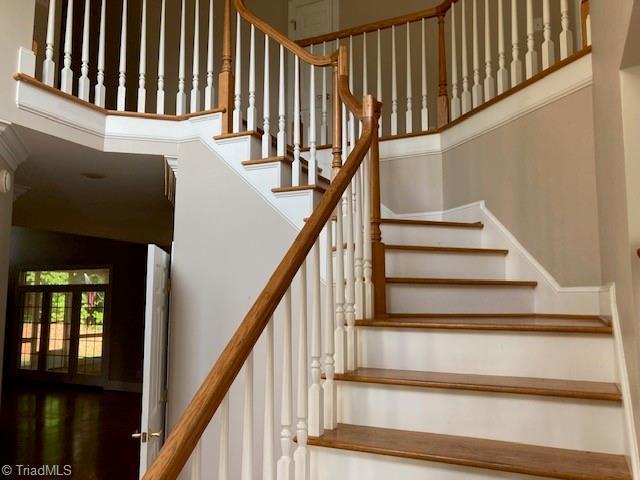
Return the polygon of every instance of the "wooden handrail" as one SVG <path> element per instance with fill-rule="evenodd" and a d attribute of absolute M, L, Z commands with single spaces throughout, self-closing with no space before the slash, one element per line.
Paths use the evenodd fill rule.
<path fill-rule="evenodd" d="M 349 88 L 346 46 L 329 55 L 320 57 L 311 54 L 275 30 L 248 10 L 242 0 L 235 0 L 235 5 L 241 16 L 305 61 L 318 66 L 332 65 L 336 81 L 334 85 L 337 105 L 340 97 L 346 106 L 362 123 L 362 134 L 344 164 L 334 169 L 334 178 L 317 206 L 274 272 L 184 412 L 153 463 L 144 476 L 143 480 L 172 480 L 176 478 L 186 463 L 269 321 L 327 222 L 330 218 L 360 166 L 371 145 L 377 145 L 378 128 L 381 106 L 371 95 L 365 97 L 362 104 L 353 96 Z M 231 80 L 229 39 L 225 33 L 223 53 L 223 63 L 229 66 L 224 71 Z M 225 19 L 230 22 L 229 6 L 230 0 L 225 1 Z M 338 134 L 334 139 L 334 150 L 343 141 Z M 340 107 L 334 113 L 334 123 L 340 122 Z"/>
<path fill-rule="evenodd" d="M 331 183 L 313 213 L 300 232 L 211 370 L 166 441 L 155 461 L 144 475 L 143 480 L 174 480 L 181 471 L 263 331 L 318 237 L 360 166 L 377 132 L 380 104 L 370 95 L 364 98 L 361 120 L 363 127 L 362 134 L 348 158 Z"/>
<path fill-rule="evenodd" d="M 246 6 L 244 0 L 235 0 L 235 6 L 238 13 L 246 20 L 278 43 L 282 45 L 292 53 L 308 63 L 317 66 L 328 66 L 334 64 L 337 60 L 337 52 L 331 55 L 327 56 L 314 55 L 303 48 L 295 42 L 291 40 L 251 12 Z"/>
<path fill-rule="evenodd" d="M 302 39 L 295 42 L 301 47 L 327 42 L 371 32 L 390 28 L 393 26 L 404 25 L 409 22 L 419 21 L 423 19 L 438 17 L 444 15 L 450 8 L 452 4 L 459 0 L 445 0 L 437 6 L 428 9 L 392 18 L 345 29 L 327 34 Z"/>

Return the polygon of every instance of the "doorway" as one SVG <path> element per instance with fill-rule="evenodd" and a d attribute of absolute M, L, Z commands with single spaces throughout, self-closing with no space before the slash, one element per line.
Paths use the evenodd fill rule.
<path fill-rule="evenodd" d="M 108 330 L 110 313 L 110 268 L 58 270 L 24 270 L 19 273 L 16 296 L 18 324 L 15 351 L 18 357 L 16 363 L 16 377 L 21 379 L 46 380 L 64 383 L 104 386 L 106 378 L 104 365 L 108 364 L 105 334 Z"/>

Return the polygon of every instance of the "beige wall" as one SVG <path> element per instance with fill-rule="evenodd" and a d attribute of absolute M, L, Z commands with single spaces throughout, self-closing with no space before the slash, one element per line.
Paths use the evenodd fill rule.
<path fill-rule="evenodd" d="M 415 213 L 431 211 L 439 211 L 443 209 L 443 167 L 441 154 L 431 154 L 387 159 L 383 158 L 380 164 L 381 186 L 381 202 L 395 213 Z"/>
<path fill-rule="evenodd" d="M 630 22 L 633 7 L 638 8 L 638 1 L 621 0 L 614 2 L 592 1 L 592 12 L 594 85 L 593 89 L 597 186 L 600 229 L 599 233 L 603 282 L 615 282 L 617 291 L 625 356 L 629 370 L 632 398 L 637 426 L 640 427 L 640 361 L 638 357 L 639 315 L 639 299 L 633 300 L 640 292 L 640 269 L 635 251 L 640 245 L 640 233 L 637 220 L 638 204 L 633 202 L 637 196 L 640 180 L 637 169 L 631 166 L 639 160 L 624 156 L 626 146 L 623 124 L 623 107 L 620 72 L 628 33 L 639 30 L 640 19 L 636 16 L 630 29 Z M 638 132 L 636 123 L 633 133 L 628 131 L 633 137 L 637 137 Z M 634 47 L 630 42 L 628 48 L 637 51 L 638 47 L 637 41 Z"/>
<path fill-rule="evenodd" d="M 564 286 L 599 285 L 601 280 L 599 260 L 598 217 L 595 178 L 591 88 L 586 88 L 446 152 L 444 156 L 444 207 L 449 208 L 484 199 L 488 207 L 531 253 Z"/>

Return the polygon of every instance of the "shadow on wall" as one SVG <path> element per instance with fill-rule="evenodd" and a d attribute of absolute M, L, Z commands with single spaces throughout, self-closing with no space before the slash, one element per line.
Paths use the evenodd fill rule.
<path fill-rule="evenodd" d="M 12 227 L 7 317 L 7 330 L 5 350 L 5 374 L 9 372 L 15 362 L 11 361 L 17 353 L 12 341 L 16 336 L 15 294 L 19 272 L 25 268 L 101 266 L 110 266 L 112 292 L 109 343 L 109 356 L 107 389 L 124 390 L 140 390 L 142 381 L 147 245 L 34 230 L 18 227 Z"/>

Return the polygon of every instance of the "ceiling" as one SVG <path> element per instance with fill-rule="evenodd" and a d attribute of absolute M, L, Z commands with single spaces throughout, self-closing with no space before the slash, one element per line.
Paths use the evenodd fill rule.
<path fill-rule="evenodd" d="M 28 159 L 17 169 L 15 181 L 18 191 L 25 191 L 14 203 L 13 224 L 25 227 L 143 243 L 171 244 L 173 208 L 164 195 L 164 160 L 162 156 L 106 153 L 22 127 L 14 126 L 30 153 Z"/>

